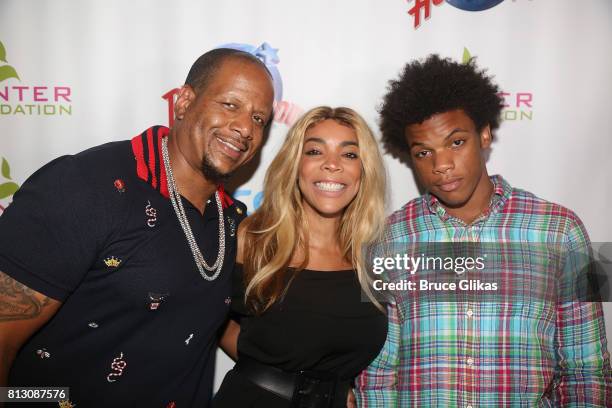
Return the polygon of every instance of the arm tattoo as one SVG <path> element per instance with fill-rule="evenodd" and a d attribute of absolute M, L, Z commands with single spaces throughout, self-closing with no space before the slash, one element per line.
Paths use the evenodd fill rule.
<path fill-rule="evenodd" d="M 16 281 L 2 272 L 0 272 L 0 322 L 4 321 L 23 320 L 31 319 L 40 315 L 43 308 L 50 303 L 50 299 L 45 296 L 36 296 L 36 292 L 24 285 Z"/>

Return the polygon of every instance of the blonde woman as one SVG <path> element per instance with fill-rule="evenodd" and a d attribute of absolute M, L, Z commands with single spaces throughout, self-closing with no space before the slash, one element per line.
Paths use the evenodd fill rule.
<path fill-rule="evenodd" d="M 385 171 L 377 144 L 365 121 L 354 111 L 348 108 L 318 107 L 307 112 L 290 130 L 286 140 L 267 171 L 264 186 L 264 199 L 260 208 L 240 225 L 237 266 L 235 271 L 232 310 L 234 314 L 220 343 L 237 362 L 236 367 L 227 374 L 212 406 L 220 408 L 260 407 L 264 408 L 308 407 L 313 408 L 346 407 L 348 389 L 354 377 L 374 359 L 385 341 L 387 321 L 380 305 L 373 300 L 362 258 L 362 247 L 376 239 L 384 222 Z"/>

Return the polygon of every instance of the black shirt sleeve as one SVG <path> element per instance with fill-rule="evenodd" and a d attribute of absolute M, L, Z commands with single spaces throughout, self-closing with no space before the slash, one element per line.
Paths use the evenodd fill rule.
<path fill-rule="evenodd" d="M 62 301 L 74 290 L 95 260 L 107 222 L 103 206 L 93 187 L 86 180 L 74 157 L 65 156 L 54 160 L 37 171 L 28 179 L 14 196 L 12 202 L 0 218 L 0 270 L 28 287 L 55 299 Z"/>

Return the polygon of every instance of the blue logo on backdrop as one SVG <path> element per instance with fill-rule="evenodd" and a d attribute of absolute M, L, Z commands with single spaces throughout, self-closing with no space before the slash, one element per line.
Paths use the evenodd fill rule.
<path fill-rule="evenodd" d="M 446 2 L 453 6 L 462 10 L 469 11 L 482 11 L 493 7 L 497 5 L 504 0 L 446 0 Z"/>

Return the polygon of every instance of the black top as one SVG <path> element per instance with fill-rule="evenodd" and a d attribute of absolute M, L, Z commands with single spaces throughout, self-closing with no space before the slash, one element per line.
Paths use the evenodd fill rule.
<path fill-rule="evenodd" d="M 260 316 L 253 316 L 244 305 L 244 286 L 241 265 L 237 264 L 233 277 L 232 311 L 240 316 L 241 329 L 238 341 L 238 356 L 247 355 L 262 363 L 272 365 L 290 372 L 302 370 L 321 370 L 333 372 L 342 380 L 352 379 L 377 356 L 386 339 L 387 317 L 363 295 L 355 272 L 351 270 L 341 271 L 287 270 L 289 277 L 297 272 L 282 302 L 277 303 Z"/>
<path fill-rule="evenodd" d="M 22 347 L 11 369 L 9 382 L 11 386 L 70 386 L 70 401 L 80 407 L 165 407 L 174 402 L 177 407 L 207 407 L 211 396 L 217 331 L 229 312 L 231 275 L 236 252 L 235 237 L 236 226 L 246 214 L 244 205 L 223 195 L 225 206 L 226 251 L 223 272 L 211 283 L 201 277 L 165 189 L 165 172 L 159 161 L 159 139 L 165 129 L 155 128 L 132 141 L 115 142 L 55 160 L 35 173 L 14 196 L 14 200 L 0 218 L 0 270 L 33 289 L 63 302 L 57 314 Z M 182 201 L 200 249 L 210 264 L 216 259 L 218 248 L 218 215 L 214 197 L 203 215 L 187 201 Z"/>

